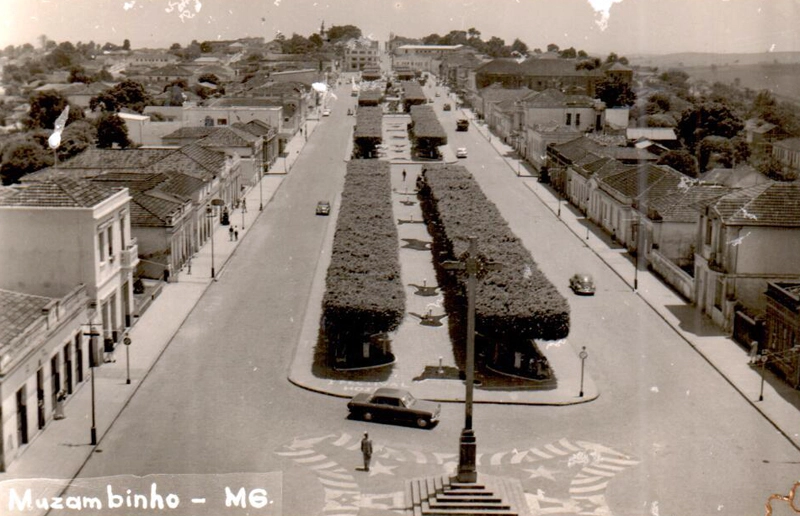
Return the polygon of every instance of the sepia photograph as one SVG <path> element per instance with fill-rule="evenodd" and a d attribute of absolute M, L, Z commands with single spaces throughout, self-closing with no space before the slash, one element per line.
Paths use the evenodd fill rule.
<path fill-rule="evenodd" d="M 800 321 L 800 0 L 0 0 L 0 514 L 46 516 L 789 516 L 800 511 Z"/>

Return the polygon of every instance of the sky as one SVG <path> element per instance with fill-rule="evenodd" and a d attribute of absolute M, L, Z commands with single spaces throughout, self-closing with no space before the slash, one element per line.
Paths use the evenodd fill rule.
<path fill-rule="evenodd" d="M 478 29 L 484 41 L 495 35 L 509 44 L 517 37 L 531 48 L 544 48 L 551 43 L 599 55 L 615 52 L 620 55 L 663 54 L 684 52 L 746 53 L 800 51 L 800 0 L 315 0 L 0 0 L 0 48 L 27 43 L 38 45 L 41 34 L 54 41 L 88 42 L 121 44 L 127 38 L 133 48 L 163 48 L 179 42 L 183 47 L 192 40 L 227 40 L 250 36 L 261 36 L 271 41 L 279 31 L 289 38 L 294 32 L 306 37 L 318 31 L 323 20 L 326 26 L 352 24 L 374 39 L 386 42 L 390 33 L 410 37 L 420 37 L 433 33 L 444 35 L 452 30 Z"/>

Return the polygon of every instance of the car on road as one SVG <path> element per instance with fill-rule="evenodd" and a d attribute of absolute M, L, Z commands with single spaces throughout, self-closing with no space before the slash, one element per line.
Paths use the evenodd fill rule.
<path fill-rule="evenodd" d="M 443 105 L 443 111 L 451 111 L 451 104 L 447 103 Z"/>
<path fill-rule="evenodd" d="M 331 110 L 326 108 L 327 109 L 323 109 L 322 114 L 324 116 L 330 116 L 331 112 Z"/>
<path fill-rule="evenodd" d="M 596 288 L 592 276 L 584 273 L 576 273 L 570 278 L 569 285 L 575 294 L 582 295 L 594 295 Z"/>
<path fill-rule="evenodd" d="M 330 211 L 331 207 L 329 202 L 327 201 L 319 201 L 316 206 L 316 215 L 324 215 L 326 216 L 330 214 Z"/>
<path fill-rule="evenodd" d="M 457 121 L 456 130 L 459 131 L 468 131 L 469 127 L 469 120 L 467 119 L 460 119 Z"/>
<path fill-rule="evenodd" d="M 438 423 L 441 408 L 438 403 L 422 400 L 417 400 L 412 394 L 405 390 L 390 388 L 379 388 L 371 393 L 359 393 L 350 400 L 347 405 L 351 416 L 368 421 L 375 421 L 379 420 L 393 422 L 414 424 L 421 428 L 428 428 Z"/>
<path fill-rule="evenodd" d="M 435 95 L 435 97 L 440 97 L 440 93 L 438 92 L 436 92 Z"/>
<path fill-rule="evenodd" d="M 468 152 L 467 154 L 467 149 L 463 147 L 456 149 L 456 157 L 459 158 L 467 158 Z"/>

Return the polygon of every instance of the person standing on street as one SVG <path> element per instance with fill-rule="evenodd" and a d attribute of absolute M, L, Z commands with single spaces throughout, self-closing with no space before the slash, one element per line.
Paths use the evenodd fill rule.
<path fill-rule="evenodd" d="M 406 179 L 406 171 L 407 170 L 403 169 L 402 174 L 402 179 L 404 183 Z"/>
<path fill-rule="evenodd" d="M 361 441 L 361 449 L 363 457 L 364 465 L 364 470 L 369 471 L 370 462 L 373 450 L 372 445 L 372 441 L 370 440 L 367 432 L 365 432 L 362 440 Z"/>
<path fill-rule="evenodd" d="M 232 224 L 229 228 L 229 241 L 233 241 L 234 230 Z"/>

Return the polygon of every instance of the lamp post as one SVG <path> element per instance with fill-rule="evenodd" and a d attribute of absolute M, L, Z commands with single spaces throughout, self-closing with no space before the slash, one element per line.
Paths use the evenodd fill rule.
<path fill-rule="evenodd" d="M 263 185 L 264 169 L 264 165 L 265 164 L 261 163 L 259 169 L 259 211 L 263 211 Z"/>
<path fill-rule="evenodd" d="M 97 366 L 97 343 L 96 338 L 100 336 L 100 333 L 94 331 L 94 325 L 93 321 L 97 307 L 95 302 L 92 302 L 87 310 L 89 321 L 89 333 L 84 333 L 84 336 L 89 336 L 89 362 L 91 382 L 91 410 L 92 422 L 90 432 L 91 444 L 96 446 L 97 442 L 96 420 L 95 385 L 95 377 L 94 370 Z"/>
<path fill-rule="evenodd" d="M 581 352 L 579 353 L 579 357 L 581 360 L 581 367 L 580 386 L 579 397 L 583 397 L 584 393 L 583 387 L 584 385 L 584 373 L 585 361 L 588 356 L 585 345 L 583 346 Z"/>
<path fill-rule="evenodd" d="M 206 211 L 206 215 L 210 222 L 211 227 L 210 231 L 211 247 L 211 276 L 212 280 L 216 280 L 215 275 L 214 250 L 214 225 L 213 220 L 214 214 L 212 206 L 207 206 Z"/>
<path fill-rule="evenodd" d="M 466 258 L 462 261 L 447 261 L 443 263 L 445 269 L 467 272 L 467 334 L 466 365 L 465 424 L 460 437 L 459 460 L 457 475 L 458 481 L 464 483 L 473 483 L 477 482 L 476 457 L 477 444 L 472 424 L 473 409 L 475 334 L 475 293 L 477 277 L 489 270 L 499 270 L 501 265 L 487 262 L 478 257 L 476 238 L 472 236 L 469 239 L 469 246 Z"/>
<path fill-rule="evenodd" d="M 639 241 L 639 225 L 636 221 L 631 226 L 634 234 L 634 238 L 635 246 L 633 257 L 634 257 L 634 276 L 633 289 L 635 292 L 638 288 L 638 269 Z"/>
<path fill-rule="evenodd" d="M 243 202 L 241 205 L 242 225 L 242 231 L 246 230 L 245 229 L 245 207 L 247 205 Z"/>

